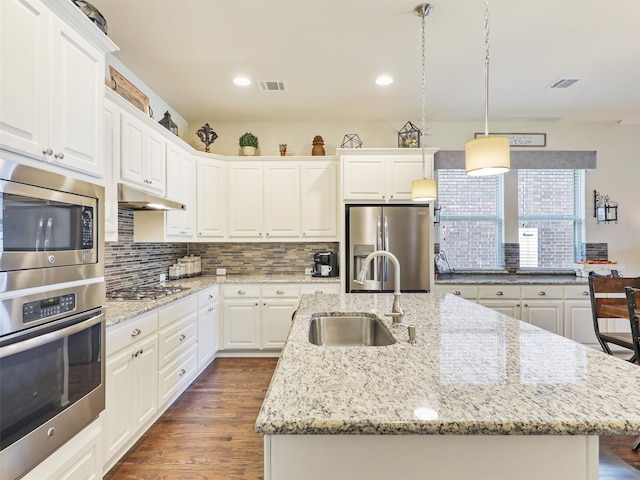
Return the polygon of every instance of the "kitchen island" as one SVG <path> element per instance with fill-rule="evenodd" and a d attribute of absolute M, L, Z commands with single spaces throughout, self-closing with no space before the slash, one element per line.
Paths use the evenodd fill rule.
<path fill-rule="evenodd" d="M 265 480 L 298 479 L 443 479 L 466 478 L 499 480 L 576 479 L 598 480 L 598 435 L 639 433 L 640 429 L 640 370 L 637 366 L 449 294 L 406 294 L 401 297 L 406 315 L 403 322 L 417 326 L 417 342 L 409 345 L 405 329 L 392 329 L 398 343 L 382 347 L 333 347 L 312 345 L 308 340 L 309 322 L 314 313 L 365 312 L 378 316 L 388 326 L 393 297 L 387 294 L 341 294 L 304 296 L 256 423 L 256 431 L 265 435 Z"/>

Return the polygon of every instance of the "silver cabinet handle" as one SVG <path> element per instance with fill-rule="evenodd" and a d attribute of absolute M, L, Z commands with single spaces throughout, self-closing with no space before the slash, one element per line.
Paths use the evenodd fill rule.
<path fill-rule="evenodd" d="M 62 152 L 60 152 L 54 155 L 56 159 L 57 158 L 60 159 L 60 160 L 64 158 L 64 153 Z"/>
<path fill-rule="evenodd" d="M 584 291 L 580 294 L 583 296 L 588 296 L 590 295 L 588 291 Z"/>
<path fill-rule="evenodd" d="M 214 298 L 213 295 L 209 294 L 208 296 L 209 300 L 212 300 Z"/>
<path fill-rule="evenodd" d="M 134 337 L 135 337 L 141 334 L 143 332 L 140 329 L 136 328 L 132 331 L 131 336 Z"/>
<path fill-rule="evenodd" d="M 453 292 L 453 295 L 460 296 L 461 294 L 461 292 L 456 290 L 456 291 Z"/>
<path fill-rule="evenodd" d="M 48 148 L 44 150 L 41 152 L 45 155 L 50 156 L 54 153 L 53 152 L 51 148 Z"/>
<path fill-rule="evenodd" d="M 247 292 L 243 290 L 239 290 L 236 292 L 240 295 L 245 295 L 246 293 Z"/>
<path fill-rule="evenodd" d="M 179 341 L 181 341 L 185 339 L 186 337 L 186 335 L 185 334 L 181 334 L 179 338 Z"/>
<path fill-rule="evenodd" d="M 323 292 L 323 290 L 316 290 L 315 293 L 318 294 L 322 294 Z"/>
<path fill-rule="evenodd" d="M 497 291 L 496 294 L 496 296 L 502 296 L 504 295 L 503 291 Z"/>
<path fill-rule="evenodd" d="M 179 376 L 183 376 L 186 372 L 186 370 L 184 369 L 180 369 L 179 374 Z"/>
<path fill-rule="evenodd" d="M 546 296 L 546 292 L 544 291 L 540 291 L 539 293 L 538 291 L 538 296 Z"/>
<path fill-rule="evenodd" d="M 280 289 L 275 292 L 279 295 L 283 295 L 285 293 L 284 290 L 282 290 Z"/>

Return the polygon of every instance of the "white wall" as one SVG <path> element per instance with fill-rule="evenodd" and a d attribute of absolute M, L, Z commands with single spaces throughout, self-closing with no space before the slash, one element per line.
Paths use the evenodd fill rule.
<path fill-rule="evenodd" d="M 547 133 L 547 150 L 597 150 L 598 170 L 588 172 L 586 182 L 586 212 L 587 216 L 586 241 L 592 243 L 607 243 L 609 247 L 609 258 L 625 265 L 625 275 L 640 276 L 640 204 L 637 197 L 640 190 L 640 125 L 622 125 L 615 122 L 594 122 L 574 123 L 552 122 L 491 122 L 491 131 L 517 133 Z M 326 154 L 333 155 L 342 142 L 345 133 L 357 133 L 366 147 L 397 147 L 397 131 L 407 120 L 385 122 L 352 122 L 348 123 L 312 122 L 268 123 L 209 123 L 219 136 L 211 147 L 211 152 L 226 155 L 239 155 L 238 137 L 246 131 L 251 131 L 260 138 L 260 155 L 278 155 L 278 143 L 288 143 L 288 155 L 310 155 L 314 135 L 323 135 Z M 428 122 L 428 146 L 448 150 L 462 150 L 466 141 L 483 128 L 482 122 Z M 593 189 L 619 203 L 619 224 L 596 224 L 593 214 Z M 204 147 L 195 134 L 196 130 L 209 120 L 189 124 L 189 134 L 185 140 L 197 149 L 203 151 Z"/>

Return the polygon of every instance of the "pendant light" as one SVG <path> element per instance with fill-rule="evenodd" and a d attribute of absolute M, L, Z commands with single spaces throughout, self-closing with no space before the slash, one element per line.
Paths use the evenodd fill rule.
<path fill-rule="evenodd" d="M 488 124 L 489 70 L 489 11 L 488 0 L 485 4 L 485 22 L 484 26 L 485 42 L 485 125 L 484 136 L 477 138 L 466 143 L 465 150 L 465 167 L 467 175 L 494 175 L 504 173 L 510 169 L 510 143 L 508 138 L 503 136 L 490 136 Z"/>
<path fill-rule="evenodd" d="M 430 14 L 433 8 L 430 4 L 420 4 L 414 8 L 414 14 L 421 17 L 422 27 L 422 33 L 421 37 L 422 41 L 422 119 L 421 140 L 420 144 L 422 153 L 422 178 L 412 182 L 412 200 L 417 201 L 424 201 L 435 200 L 437 196 L 437 185 L 435 180 L 426 178 L 425 137 L 426 131 L 426 84 L 425 80 L 426 76 L 425 53 L 425 17 Z"/>

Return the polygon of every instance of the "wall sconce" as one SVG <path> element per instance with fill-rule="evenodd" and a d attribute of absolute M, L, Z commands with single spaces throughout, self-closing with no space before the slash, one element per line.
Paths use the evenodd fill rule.
<path fill-rule="evenodd" d="M 598 224 L 602 222 L 606 223 L 613 222 L 618 223 L 618 203 L 611 201 L 608 195 L 602 195 L 598 192 L 594 190 L 594 216 Z"/>
<path fill-rule="evenodd" d="M 434 225 L 440 224 L 441 219 L 440 218 L 440 217 L 442 206 L 438 205 L 434 205 Z"/>

